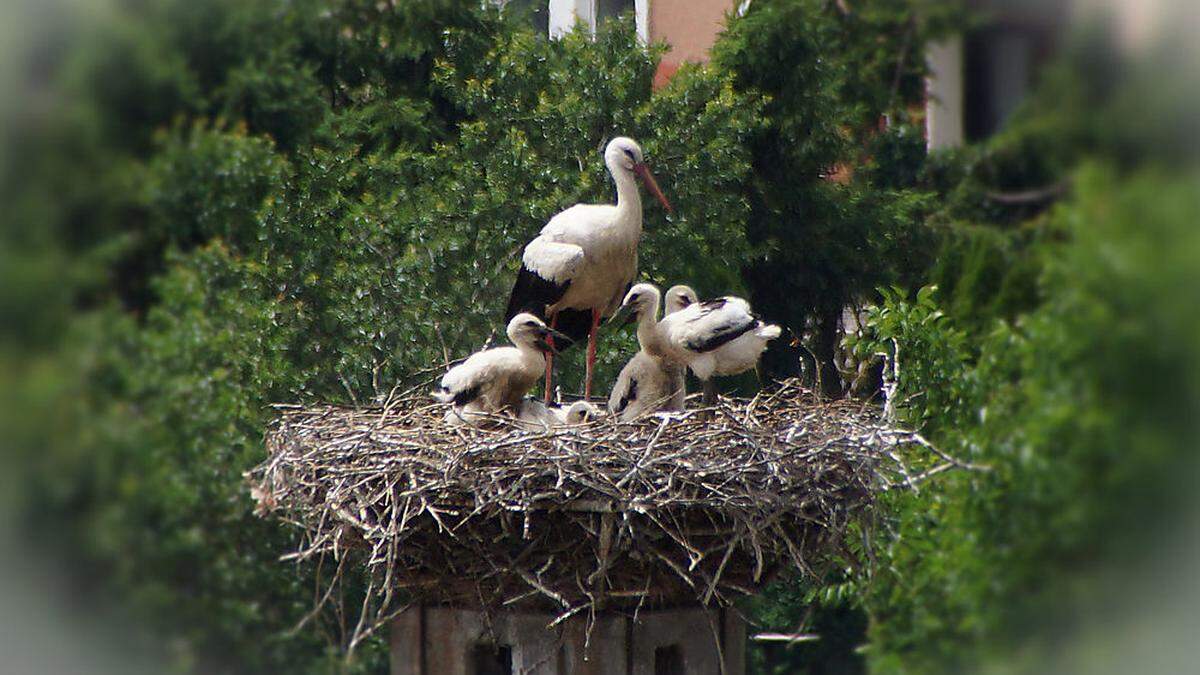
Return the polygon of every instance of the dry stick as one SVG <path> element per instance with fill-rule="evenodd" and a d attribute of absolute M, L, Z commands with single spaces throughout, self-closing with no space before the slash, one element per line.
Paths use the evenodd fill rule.
<path fill-rule="evenodd" d="M 951 456 L 940 450 L 917 432 L 908 432 L 903 434 L 907 439 L 919 445 L 933 453 L 955 467 L 975 471 L 988 472 L 992 470 L 992 466 L 975 464 L 963 461 Z"/>
<path fill-rule="evenodd" d="M 718 655 L 719 675 L 726 675 L 727 670 L 725 660 L 720 631 L 716 625 L 716 621 L 711 610 L 706 611 L 708 623 L 714 639 L 714 645 Z"/>
<path fill-rule="evenodd" d="M 360 640 L 366 637 L 363 632 L 370 615 L 370 606 L 375 585 L 374 574 L 368 578 L 368 586 L 365 593 L 358 621 L 352 634 L 347 651 L 346 658 L 348 662 Z"/>
<path fill-rule="evenodd" d="M 533 588 L 550 598 L 556 601 L 565 608 L 570 608 L 570 603 L 560 594 L 546 587 L 526 571 L 518 567 L 513 570 L 528 584 Z"/>
<path fill-rule="evenodd" d="M 705 592 L 702 599 L 702 604 L 707 606 L 712 597 L 718 582 L 739 540 L 735 539 L 729 542 L 724 555 Z"/>
<path fill-rule="evenodd" d="M 546 626 L 547 629 L 552 629 L 576 614 L 590 607 L 590 604 L 582 604 L 569 609 L 559 615 Z"/>
<path fill-rule="evenodd" d="M 337 585 L 341 577 L 343 567 L 346 561 L 346 557 L 339 561 L 338 568 L 326 591 L 314 605 L 312 609 L 301 618 L 293 628 L 288 631 L 287 635 L 290 637 L 295 635 L 311 620 L 318 614 L 328 601 Z"/>
<path fill-rule="evenodd" d="M 646 586 L 643 593 L 641 595 L 633 613 L 633 620 L 636 624 L 637 619 L 646 599 L 650 593 L 649 589 L 653 578 L 653 574 L 646 574 Z"/>

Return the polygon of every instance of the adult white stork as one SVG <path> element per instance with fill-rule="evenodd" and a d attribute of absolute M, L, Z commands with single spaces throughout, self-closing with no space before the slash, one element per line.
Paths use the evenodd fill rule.
<path fill-rule="evenodd" d="M 736 375 L 755 366 L 768 341 L 778 337 L 782 331 L 778 326 L 765 324 L 754 315 L 748 302 L 735 296 L 727 296 L 703 302 L 695 301 L 695 292 L 688 288 L 674 287 L 668 293 L 667 307 L 672 310 L 655 327 L 656 338 L 660 341 L 659 346 L 670 358 L 683 363 L 704 383 L 704 400 L 711 403 L 715 400 L 716 390 L 711 378 L 715 375 Z"/>
<path fill-rule="evenodd" d="M 616 185 L 617 201 L 615 205 L 575 205 L 555 215 L 524 249 L 522 264 L 507 307 L 506 319 L 524 310 L 545 317 L 551 327 L 560 330 L 575 343 L 586 335 L 588 340 L 584 397 L 590 398 L 598 326 L 602 318 L 612 314 L 637 273 L 637 249 L 642 230 L 642 206 L 635 178 L 639 178 L 669 212 L 671 207 L 644 163 L 641 147 L 630 138 L 618 137 L 608 143 L 604 153 L 605 163 Z M 552 355 L 545 362 L 545 401 L 551 401 Z"/>
<path fill-rule="evenodd" d="M 665 411 L 683 411 L 685 395 L 685 365 L 668 358 L 657 330 L 660 295 L 657 288 L 649 284 L 640 284 L 631 288 L 622 304 L 637 314 L 639 350 L 621 370 L 609 398 L 608 410 L 622 421 L 632 420 L 648 412 Z"/>
<path fill-rule="evenodd" d="M 533 386 L 542 374 L 544 365 L 553 349 L 552 340 L 555 335 L 563 337 L 537 317 L 529 313 L 519 313 L 509 320 L 506 332 L 513 345 L 487 349 L 477 352 L 445 374 L 432 395 L 439 401 L 454 404 L 452 415 L 467 422 L 473 415 L 497 413 L 505 409 L 517 412 L 527 391 Z"/>

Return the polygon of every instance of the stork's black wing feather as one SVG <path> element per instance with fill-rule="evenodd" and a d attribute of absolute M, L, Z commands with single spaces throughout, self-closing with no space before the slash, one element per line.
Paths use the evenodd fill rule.
<path fill-rule="evenodd" d="M 564 309 L 558 312 L 554 320 L 554 328 L 569 337 L 572 345 L 586 341 L 591 328 L 592 314 L 591 310 Z"/>
<path fill-rule="evenodd" d="M 505 322 L 520 312 L 529 312 L 545 320 L 545 309 L 562 298 L 570 284 L 570 279 L 559 285 L 540 276 L 522 264 L 512 291 L 505 314 Z"/>
<path fill-rule="evenodd" d="M 638 383 L 636 377 L 631 377 L 628 381 L 628 386 L 626 391 L 619 399 L 615 411 L 618 414 L 624 411 L 628 406 L 628 404 L 636 400 L 637 396 Z"/>
<path fill-rule="evenodd" d="M 698 309 L 695 315 L 688 319 L 688 323 L 693 323 L 707 319 L 710 314 L 723 309 L 727 301 L 725 298 L 717 298 L 711 300 L 703 301 L 695 305 Z"/>
<path fill-rule="evenodd" d="M 741 322 L 732 321 L 716 326 L 714 330 L 705 337 L 692 340 L 687 342 L 687 348 L 692 351 L 701 353 L 711 351 L 737 338 L 755 328 L 758 322 L 750 317 L 746 317 Z"/>
<path fill-rule="evenodd" d="M 476 385 L 462 390 L 456 393 L 452 399 L 452 403 L 457 406 L 463 406 L 477 399 L 479 396 L 481 389 L 480 385 Z"/>
<path fill-rule="evenodd" d="M 570 280 L 560 284 L 549 281 L 522 265 L 513 288 L 505 315 L 505 322 L 522 311 L 532 313 L 546 321 L 546 307 L 557 302 L 563 297 L 570 285 Z M 558 312 L 554 321 L 554 328 L 569 337 L 573 344 L 586 340 L 590 330 L 592 317 L 590 310 L 565 309 Z M 571 345 L 556 345 L 560 350 Z"/>

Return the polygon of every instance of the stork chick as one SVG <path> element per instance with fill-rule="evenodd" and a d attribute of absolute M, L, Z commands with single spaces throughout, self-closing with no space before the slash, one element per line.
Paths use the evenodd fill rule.
<path fill-rule="evenodd" d="M 506 333 L 513 345 L 482 350 L 472 355 L 464 362 L 450 369 L 443 377 L 433 394 L 436 400 L 454 405 L 452 415 L 469 422 L 473 415 L 498 413 L 503 410 L 517 411 L 526 393 L 539 379 L 549 355 L 553 351 L 552 338 L 563 336 L 547 326 L 540 318 L 528 313 L 518 313 L 508 322 Z"/>
<path fill-rule="evenodd" d="M 559 420 L 561 425 L 571 426 L 583 424 L 590 422 L 596 419 L 600 416 L 600 409 L 595 405 L 587 401 L 580 400 L 572 403 L 568 406 L 558 408 L 553 411 L 555 415 Z"/>
<path fill-rule="evenodd" d="M 680 411 L 684 410 L 685 386 L 685 370 L 683 364 L 669 359 L 657 329 L 660 294 L 657 288 L 649 284 L 638 284 L 630 289 L 622 303 L 622 311 L 633 312 L 638 324 L 639 350 L 621 370 L 608 401 L 608 410 L 622 421 L 629 421 L 649 412 L 664 411 Z"/>
<path fill-rule="evenodd" d="M 522 402 L 517 417 L 517 426 L 523 429 L 534 431 L 548 431 L 558 427 L 572 426 L 586 423 L 598 417 L 599 411 L 592 403 L 584 401 L 576 401 L 567 406 L 559 406 L 547 405 L 540 400 L 526 396 Z"/>
<path fill-rule="evenodd" d="M 664 321 L 666 334 L 673 336 L 665 339 L 670 344 L 684 346 L 684 351 L 693 355 L 687 362 L 689 367 L 704 384 L 704 402 L 709 403 L 716 401 L 716 390 L 711 379 L 715 375 L 726 376 L 736 375 L 756 367 L 759 360 L 769 341 L 780 336 L 782 330 L 779 326 L 762 322 L 752 312 L 748 302 L 733 295 L 701 303 L 694 289 L 685 285 L 677 285 L 668 290 L 665 303 L 668 313 L 673 315 L 673 322 Z"/>

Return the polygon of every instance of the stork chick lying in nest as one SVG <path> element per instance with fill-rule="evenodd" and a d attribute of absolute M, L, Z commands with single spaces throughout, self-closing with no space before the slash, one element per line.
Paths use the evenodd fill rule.
<path fill-rule="evenodd" d="M 548 431 L 558 427 L 579 425 L 595 420 L 600 414 L 599 408 L 591 403 L 580 400 L 564 406 L 548 405 L 536 398 L 526 397 L 522 403 L 517 415 L 516 426 L 529 431 Z"/>
<path fill-rule="evenodd" d="M 568 405 L 545 404 L 538 398 L 526 396 L 513 417 L 508 409 L 496 414 L 467 409 L 461 410 L 451 409 L 442 420 L 452 426 L 469 426 L 501 429 L 512 427 L 530 432 L 548 432 L 565 427 L 586 424 L 599 418 L 601 412 L 597 406 L 585 401 L 576 401 Z"/>

